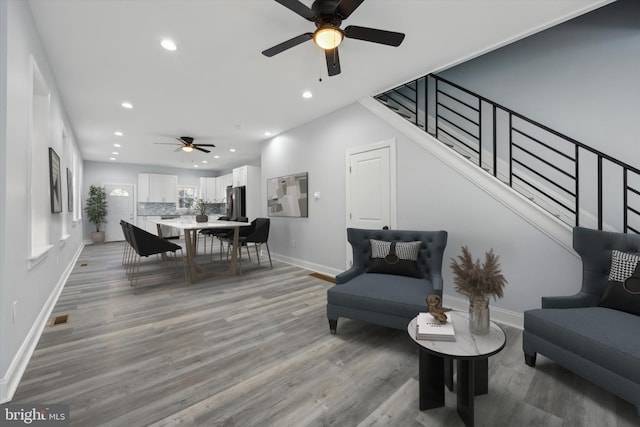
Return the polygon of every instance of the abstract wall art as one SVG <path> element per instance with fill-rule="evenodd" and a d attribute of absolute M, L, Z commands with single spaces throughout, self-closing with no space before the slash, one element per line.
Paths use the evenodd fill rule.
<path fill-rule="evenodd" d="M 269 178 L 267 181 L 267 207 L 269 216 L 296 217 L 308 217 L 308 173 L 304 172 L 275 178 Z"/>

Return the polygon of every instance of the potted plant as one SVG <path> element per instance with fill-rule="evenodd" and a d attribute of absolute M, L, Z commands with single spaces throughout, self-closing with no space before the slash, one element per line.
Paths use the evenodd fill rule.
<path fill-rule="evenodd" d="M 506 283 L 506 279 L 501 273 L 498 256 L 494 254 L 492 249 L 485 254 L 485 261 L 482 265 L 479 259 L 474 261 L 467 247 L 463 245 L 462 254 L 458 256 L 459 262 L 452 258 L 451 266 L 454 276 L 455 290 L 468 297 L 470 302 L 469 311 L 469 322 L 470 328 L 473 333 L 481 335 L 489 333 L 489 297 L 493 295 L 494 299 L 503 297 L 503 289 Z"/>
<path fill-rule="evenodd" d="M 196 203 L 195 202 L 195 206 L 196 210 L 200 213 L 196 216 L 196 222 L 208 222 L 208 217 L 206 213 L 206 211 L 208 204 L 204 199 L 198 199 Z"/>
<path fill-rule="evenodd" d="M 108 213 L 107 206 L 107 197 L 105 189 L 102 187 L 91 185 L 89 189 L 89 195 L 86 201 L 85 210 L 89 221 L 95 225 L 96 231 L 92 233 L 92 240 L 94 244 L 100 244 L 105 242 L 105 232 L 100 230 L 100 226 L 104 223 Z"/>

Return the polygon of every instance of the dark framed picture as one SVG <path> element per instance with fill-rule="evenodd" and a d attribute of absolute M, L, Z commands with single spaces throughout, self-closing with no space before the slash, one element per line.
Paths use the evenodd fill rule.
<path fill-rule="evenodd" d="M 51 209 L 51 213 L 58 213 L 62 212 L 62 193 L 61 182 L 60 159 L 56 152 L 51 147 L 49 150 L 50 183 Z"/>
<path fill-rule="evenodd" d="M 71 170 L 68 167 L 66 170 L 67 181 L 68 203 L 68 210 L 69 212 L 73 212 L 73 204 L 74 200 L 73 189 L 73 178 Z"/>
<path fill-rule="evenodd" d="M 267 179 L 267 207 L 269 216 L 296 217 L 308 217 L 308 173 L 307 172 Z"/>

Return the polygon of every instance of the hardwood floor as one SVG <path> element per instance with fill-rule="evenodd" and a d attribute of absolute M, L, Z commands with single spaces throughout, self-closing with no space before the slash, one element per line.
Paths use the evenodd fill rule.
<path fill-rule="evenodd" d="M 332 285 L 302 269 L 274 261 L 274 269 L 244 259 L 242 275 L 231 278 L 214 278 L 191 285 L 185 281 L 182 270 L 163 266 L 153 258 L 144 261 L 138 285 L 132 289 L 121 265 L 122 243 L 86 246 L 60 297 L 52 317 L 69 314 L 69 323 L 46 328 L 14 397 L 13 403 L 69 403 L 72 426 L 170 426 L 174 425 L 235 426 L 462 426 L 455 410 L 455 394 L 446 392 L 446 407 L 422 412 L 418 410 L 417 350 L 406 333 L 340 318 L 337 335 L 330 335 L 325 309 L 327 288 Z M 525 366 L 521 349 L 521 331 L 505 326 L 507 345 L 503 351 L 489 360 L 489 395 L 476 397 L 476 426 L 637 426 L 640 422 L 632 406 L 539 356 L 536 369 Z"/>

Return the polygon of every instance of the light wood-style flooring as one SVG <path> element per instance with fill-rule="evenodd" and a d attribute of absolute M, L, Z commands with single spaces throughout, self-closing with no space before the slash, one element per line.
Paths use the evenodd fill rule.
<path fill-rule="evenodd" d="M 455 394 L 446 392 L 446 407 L 422 412 L 418 409 L 418 351 L 405 332 L 340 318 L 337 335 L 330 335 L 325 311 L 326 289 L 332 284 L 310 275 L 310 271 L 275 261 L 271 271 L 265 256 L 261 267 L 244 259 L 242 275 L 231 278 L 213 278 L 191 285 L 185 281 L 182 269 L 177 272 L 171 262 L 167 269 L 154 258 L 144 260 L 138 287 L 131 288 L 121 265 L 123 243 L 110 243 L 100 246 L 86 246 L 61 295 L 52 317 L 68 313 L 69 323 L 46 328 L 13 399 L 13 403 L 69 403 L 72 426 L 300 426 L 462 426 L 455 410 Z M 489 394 L 475 398 L 477 426 L 640 426 L 634 407 L 540 356 L 535 369 L 525 366 L 521 349 L 521 330 L 504 326 L 508 341 L 503 351 L 489 360 Z"/>

